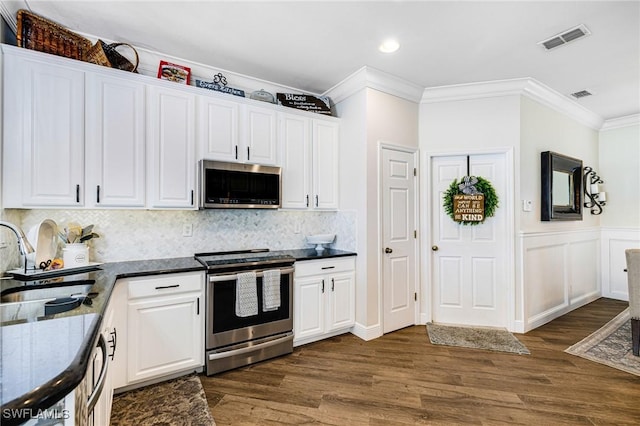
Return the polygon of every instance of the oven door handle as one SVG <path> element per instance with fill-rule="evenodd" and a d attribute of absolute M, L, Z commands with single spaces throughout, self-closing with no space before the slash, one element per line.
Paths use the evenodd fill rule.
<path fill-rule="evenodd" d="M 209 275 L 209 282 L 213 283 L 222 281 L 237 280 L 237 274 L 230 274 L 226 275 Z M 281 275 L 289 274 L 294 272 L 294 267 L 280 269 Z M 256 272 L 256 277 L 260 277 L 263 276 L 263 271 Z"/>
<path fill-rule="evenodd" d="M 232 356 L 239 355 L 254 351 L 263 349 L 280 344 L 284 341 L 291 338 L 292 334 L 287 334 L 285 337 L 278 338 L 261 343 L 244 347 L 237 349 L 231 349 L 231 350 L 208 354 L 208 360 L 211 361 Z"/>

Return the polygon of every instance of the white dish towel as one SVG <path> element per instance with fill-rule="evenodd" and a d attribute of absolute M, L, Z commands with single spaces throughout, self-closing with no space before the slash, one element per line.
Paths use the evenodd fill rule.
<path fill-rule="evenodd" d="M 275 269 L 273 270 L 265 270 L 263 273 L 263 278 L 262 282 L 263 286 L 263 311 L 270 311 L 277 310 L 280 306 L 280 301 L 281 297 L 280 290 L 280 269 Z"/>
<path fill-rule="evenodd" d="M 258 314 L 258 304 L 256 278 L 255 272 L 250 271 L 248 272 L 242 272 L 237 274 L 236 291 L 236 301 L 235 312 L 238 317 L 246 317 L 253 316 Z"/>

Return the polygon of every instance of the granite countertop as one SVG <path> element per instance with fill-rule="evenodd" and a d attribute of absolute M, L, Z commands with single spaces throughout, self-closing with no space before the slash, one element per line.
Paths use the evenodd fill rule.
<path fill-rule="evenodd" d="M 50 407 L 71 392 L 83 379 L 91 353 L 99 334 L 102 318 L 117 279 L 142 276 L 206 270 L 194 257 L 178 258 L 106 263 L 91 271 L 51 278 L 27 281 L 8 279 L 0 280 L 0 292 L 4 295 L 29 286 L 37 288 L 48 286 L 53 288 L 77 283 L 91 289 L 89 295 L 80 306 L 67 312 L 45 315 L 42 307 L 33 309 L 25 315 L 16 304 L 2 306 L 1 324 L 0 332 L 2 341 L 0 377 L 0 403 L 2 412 L 7 409 L 24 409 L 34 411 Z M 290 256 L 300 261 L 357 255 L 352 252 L 330 249 L 319 252 L 312 248 L 308 249 L 282 250 L 269 252 L 275 256 Z M 3 423 L 10 424 L 12 420 L 3 418 Z"/>

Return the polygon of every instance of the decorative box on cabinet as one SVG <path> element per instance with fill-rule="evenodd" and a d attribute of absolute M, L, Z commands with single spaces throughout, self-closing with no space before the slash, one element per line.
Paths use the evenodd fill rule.
<path fill-rule="evenodd" d="M 291 209 L 317 209 L 334 210 L 338 208 L 339 187 L 338 156 L 339 124 L 331 119 L 315 119 L 299 115 L 280 113 L 280 145 L 282 172 L 282 208 Z"/>
<path fill-rule="evenodd" d="M 301 345 L 343 333 L 349 330 L 355 324 L 355 257 L 341 257 L 322 260 L 316 260 L 296 262 L 294 280 L 294 345 Z"/>
<path fill-rule="evenodd" d="M 198 106 L 199 110 L 198 121 L 199 158 L 222 161 L 255 163 L 274 166 L 277 162 L 276 150 L 277 146 L 277 110 L 220 99 L 213 94 L 209 96 L 200 96 Z"/>

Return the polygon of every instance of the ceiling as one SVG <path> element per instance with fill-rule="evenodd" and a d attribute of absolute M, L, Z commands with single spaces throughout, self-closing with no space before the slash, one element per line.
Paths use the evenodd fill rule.
<path fill-rule="evenodd" d="M 3 2 L 10 11 L 23 7 L 74 30 L 112 40 L 122 41 L 177 57 L 315 93 L 322 93 L 365 65 L 394 75 L 426 88 L 446 85 L 528 77 L 535 79 L 564 95 L 586 89 L 594 95 L 576 101 L 605 120 L 640 113 L 640 1 L 634 1 L 346 1 L 204 1 L 28 1 Z M 593 34 L 549 51 L 536 43 L 583 23 Z M 391 55 L 379 53 L 378 46 L 387 37 L 395 37 L 402 47 Z"/>

